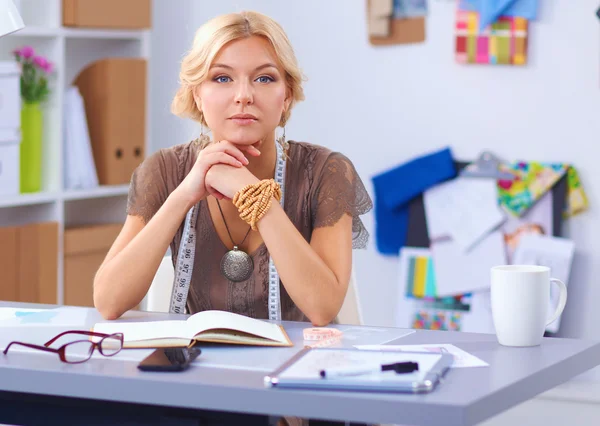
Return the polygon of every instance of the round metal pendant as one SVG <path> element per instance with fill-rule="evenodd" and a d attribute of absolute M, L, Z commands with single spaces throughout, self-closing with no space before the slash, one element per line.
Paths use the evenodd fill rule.
<path fill-rule="evenodd" d="M 229 280 L 235 282 L 239 282 L 247 280 L 251 276 L 254 266 L 251 256 L 235 247 L 226 253 L 221 260 L 221 273 Z"/>

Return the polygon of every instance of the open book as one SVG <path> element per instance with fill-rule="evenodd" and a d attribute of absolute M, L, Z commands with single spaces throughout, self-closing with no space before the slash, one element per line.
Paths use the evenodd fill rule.
<path fill-rule="evenodd" d="M 261 346 L 293 346 L 284 328 L 280 325 L 225 311 L 211 310 L 197 313 L 184 320 L 175 320 L 136 322 L 112 321 L 96 323 L 93 328 L 94 332 L 109 334 L 120 332 L 124 334 L 124 348 L 184 347 L 194 343 L 194 341 Z"/>

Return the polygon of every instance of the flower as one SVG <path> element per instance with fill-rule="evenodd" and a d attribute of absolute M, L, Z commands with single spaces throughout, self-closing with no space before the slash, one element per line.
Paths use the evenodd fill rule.
<path fill-rule="evenodd" d="M 17 57 L 20 57 L 24 59 L 28 59 L 32 57 L 34 55 L 34 51 L 33 47 L 29 46 L 24 46 L 20 49 L 18 49 L 13 52 Z"/>
<path fill-rule="evenodd" d="M 33 59 L 33 63 L 45 72 L 50 73 L 52 68 L 52 64 L 45 58 L 41 56 L 35 56 Z"/>
<path fill-rule="evenodd" d="M 51 73 L 54 65 L 43 56 L 37 55 L 32 46 L 24 46 L 19 49 L 14 50 L 13 54 L 16 60 L 21 66 L 21 77 L 20 81 L 21 91 L 21 96 L 24 102 L 29 103 L 38 103 L 46 100 L 50 92 L 48 86 L 47 75 Z"/>

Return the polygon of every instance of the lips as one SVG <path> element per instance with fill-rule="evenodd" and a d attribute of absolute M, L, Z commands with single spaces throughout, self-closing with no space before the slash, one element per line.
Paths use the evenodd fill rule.
<path fill-rule="evenodd" d="M 231 120 L 238 125 L 243 125 L 241 126 L 249 125 L 253 124 L 257 122 L 257 117 L 251 114 L 237 114 L 233 116 L 229 119 Z"/>
<path fill-rule="evenodd" d="M 251 114 L 237 114 L 233 116 L 232 115 L 231 119 L 248 119 L 257 120 L 257 117 Z"/>

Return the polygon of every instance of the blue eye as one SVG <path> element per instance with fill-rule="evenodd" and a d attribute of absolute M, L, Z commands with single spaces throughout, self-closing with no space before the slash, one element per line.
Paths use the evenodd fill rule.
<path fill-rule="evenodd" d="M 229 77 L 225 76 L 218 76 L 213 80 L 219 83 L 225 83 L 232 80 Z"/>
<path fill-rule="evenodd" d="M 272 77 L 268 76 L 264 75 L 266 76 L 261 76 L 257 78 L 257 81 L 261 83 L 266 83 L 273 82 L 274 80 Z"/>

